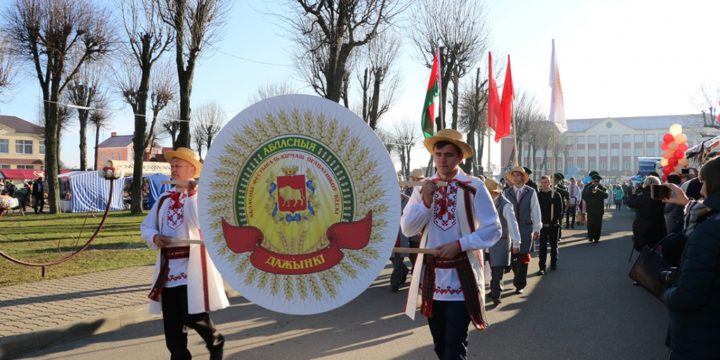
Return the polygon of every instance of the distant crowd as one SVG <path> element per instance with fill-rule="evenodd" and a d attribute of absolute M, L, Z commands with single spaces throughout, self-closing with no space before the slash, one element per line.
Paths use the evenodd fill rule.
<path fill-rule="evenodd" d="M 27 207 L 31 207 L 35 214 L 44 213 L 45 201 L 47 197 L 47 186 L 42 177 L 38 177 L 36 180 L 23 181 L 17 185 L 10 179 L 0 180 L 0 196 L 17 199 L 17 205 L 12 208 L 20 211 L 24 214 Z M 10 209 L 2 209 L 6 210 Z"/>

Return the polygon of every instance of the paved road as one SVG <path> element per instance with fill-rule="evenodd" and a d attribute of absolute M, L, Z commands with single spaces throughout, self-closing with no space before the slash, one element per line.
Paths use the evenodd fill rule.
<path fill-rule="evenodd" d="M 492 325 L 485 333 L 471 332 L 470 345 L 470 358 L 515 359 L 667 359 L 667 350 L 663 344 L 667 323 L 667 312 L 662 304 L 641 289 L 633 286 L 627 276 L 630 244 L 629 231 L 633 213 L 626 211 L 606 213 L 602 241 L 596 244 L 585 241 L 582 230 L 566 231 L 561 245 L 559 270 L 543 276 L 534 275 L 538 262 L 533 260 L 527 292 L 514 296 L 509 276 L 505 277 L 506 290 L 504 302 L 497 308 L 488 310 Z M 212 315 L 226 337 L 226 359 L 433 359 L 432 341 L 422 316 L 413 321 L 405 317 L 402 310 L 406 292 L 390 293 L 389 288 L 389 272 L 387 268 L 369 289 L 349 304 L 333 311 L 315 316 L 296 316 L 277 314 L 254 305 L 239 297 L 231 299 L 232 306 Z M 159 359 L 168 357 L 164 346 L 161 321 L 155 320 L 126 326 L 116 331 L 72 342 L 27 355 L 26 359 Z M 205 358 L 207 353 L 199 337 L 191 331 L 190 341 L 192 353 L 199 358 Z"/>

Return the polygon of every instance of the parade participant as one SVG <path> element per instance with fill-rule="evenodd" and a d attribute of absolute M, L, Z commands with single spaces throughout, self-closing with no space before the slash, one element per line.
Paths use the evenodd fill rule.
<path fill-rule="evenodd" d="M 537 184 L 534 182 L 530 176 L 532 173 L 532 171 L 527 167 L 523 167 L 523 168 L 525 172 L 528 176 L 528 181 L 527 179 L 526 185 L 532 188 L 537 192 L 538 190 Z"/>
<path fill-rule="evenodd" d="M 625 195 L 622 187 L 618 183 L 613 189 L 613 198 L 616 210 L 620 210 L 622 207 L 622 203 L 625 197 Z"/>
<path fill-rule="evenodd" d="M 502 195 L 503 190 L 498 182 L 492 179 L 487 179 L 484 183 L 489 191 L 494 203 L 499 216 L 502 229 L 502 235 L 499 241 L 489 249 L 489 253 L 491 272 L 491 290 L 490 297 L 495 305 L 501 304 L 501 294 L 503 290 L 502 283 L 502 278 L 506 268 L 510 266 L 511 251 L 517 254 L 520 250 L 520 244 L 521 238 L 513 207 L 509 200 Z"/>
<path fill-rule="evenodd" d="M 166 345 L 171 354 L 171 359 L 190 359 L 191 355 L 187 348 L 187 339 L 186 326 L 194 329 L 205 342 L 210 354 L 210 359 L 221 359 L 223 354 L 224 338 L 215 327 L 209 315 L 210 311 L 224 308 L 229 305 L 224 289 L 223 282 L 203 244 L 178 244 L 178 239 L 201 239 L 195 178 L 199 177 L 202 166 L 196 153 L 190 149 L 181 147 L 174 151 L 169 151 L 164 155 L 171 165 L 171 175 L 173 180 L 185 182 L 184 184 L 177 184 L 174 190 L 164 193 L 154 205 L 141 225 L 141 235 L 151 249 L 159 250 L 152 280 L 153 287 L 149 295 L 151 313 L 158 314 L 162 311 Z"/>
<path fill-rule="evenodd" d="M 575 218 L 577 210 L 577 207 L 580 202 L 581 198 L 581 191 L 576 182 L 575 178 L 571 176 L 569 185 L 567 190 L 568 192 L 568 202 L 566 212 L 565 227 L 566 229 L 570 228 L 574 229 L 575 223 Z"/>
<path fill-rule="evenodd" d="M 528 177 L 523 167 L 513 167 L 506 175 L 507 180 L 513 185 L 504 190 L 503 194 L 513 205 L 521 236 L 521 242 L 519 251 L 511 255 L 511 265 L 514 276 L 513 283 L 516 289 L 516 293 L 523 293 L 527 282 L 527 277 L 528 265 L 531 259 L 531 254 L 534 248 L 534 243 L 539 237 L 542 227 L 541 214 L 537 196 L 537 192 L 527 185 Z"/>
<path fill-rule="evenodd" d="M 32 195 L 34 199 L 34 203 L 33 208 L 35 214 L 39 213 L 43 213 L 44 203 L 44 197 L 45 189 L 42 176 L 40 176 L 33 182 L 32 189 Z"/>
<path fill-rule="evenodd" d="M 593 171 L 590 174 L 592 182 L 584 187 L 582 194 L 582 198 L 586 204 L 588 241 L 598 243 L 601 235 L 602 225 L 602 219 L 604 212 L 604 203 L 608 196 L 607 190 L 599 181 L 603 179 L 597 172 Z"/>
<path fill-rule="evenodd" d="M 538 194 L 538 200 L 541 212 L 542 224 L 542 228 L 540 233 L 539 266 L 539 275 L 544 275 L 546 271 L 547 248 L 549 243 L 551 251 L 551 270 L 557 270 L 558 250 L 559 229 L 562 218 L 562 199 L 560 194 L 552 189 L 550 185 L 550 177 L 543 175 L 541 178 L 541 188 Z"/>
<path fill-rule="evenodd" d="M 561 197 L 562 201 L 559 226 L 558 229 L 558 243 L 562 238 L 562 218 L 566 211 L 569 201 L 569 193 L 564 183 L 564 175 L 560 172 L 553 174 L 553 182 L 555 191 L 559 193 Z"/>
<path fill-rule="evenodd" d="M 419 257 L 414 268 L 412 284 L 408 297 L 408 311 L 414 312 L 419 280 L 421 279 L 421 311 L 428 319 L 428 323 L 433 339 L 435 352 L 440 359 L 467 359 L 468 326 L 471 321 L 478 330 L 484 330 L 487 326 L 484 310 L 484 282 L 482 253 L 476 250 L 491 248 L 501 237 L 501 228 L 495 208 L 485 185 L 476 178 L 467 175 L 458 167 L 462 160 L 473 156 L 472 148 L 462 140 L 462 134 L 452 129 L 444 129 L 424 140 L 425 147 L 432 155 L 437 172 L 420 188 L 415 188 L 401 218 L 401 227 L 404 235 L 411 236 L 422 232 L 421 248 L 434 248 L 438 252 L 433 256 Z M 447 182 L 446 186 L 439 186 L 439 181 Z"/>
<path fill-rule="evenodd" d="M 641 251 L 644 246 L 652 247 L 666 235 L 666 229 L 664 213 L 664 208 L 662 200 L 651 198 L 650 190 L 652 185 L 660 185 L 660 179 L 653 176 L 647 176 L 641 189 L 632 194 L 628 200 L 628 206 L 635 210 L 636 217 L 633 223 L 633 241 L 634 247 L 637 251 Z"/>
<path fill-rule="evenodd" d="M 392 258 L 393 268 L 390 279 L 391 289 L 392 292 L 398 292 L 400 287 L 405 284 L 409 270 L 405 264 L 405 260 L 406 254 L 402 253 L 394 253 Z M 413 236 L 407 237 L 400 230 L 398 242 L 397 246 L 403 247 L 418 248 L 420 240 L 419 234 Z M 413 186 L 408 186 L 401 190 L 401 212 L 405 207 L 413 191 Z M 409 175 L 410 181 L 423 181 L 425 177 L 421 169 L 414 169 Z M 417 256 L 417 254 L 408 254 L 412 264 L 414 264 Z"/>

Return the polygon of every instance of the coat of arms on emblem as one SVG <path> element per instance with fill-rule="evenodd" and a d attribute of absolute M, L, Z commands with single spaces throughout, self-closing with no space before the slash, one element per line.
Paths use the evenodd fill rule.
<path fill-rule="evenodd" d="M 303 211 L 307 209 L 307 203 L 305 181 L 305 175 L 296 175 L 298 168 L 297 166 L 290 166 L 288 167 L 283 167 L 282 170 L 285 175 L 283 176 L 278 176 L 276 180 L 278 189 L 277 196 L 277 200 L 280 211 L 294 213 L 299 211 Z"/>

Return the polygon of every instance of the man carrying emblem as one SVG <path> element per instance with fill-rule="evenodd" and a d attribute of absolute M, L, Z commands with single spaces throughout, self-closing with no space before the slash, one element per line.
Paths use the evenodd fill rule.
<path fill-rule="evenodd" d="M 209 312 L 227 307 L 229 303 L 225 293 L 222 278 L 208 255 L 204 244 L 188 244 L 188 239 L 201 239 L 195 178 L 199 177 L 202 166 L 196 153 L 187 148 L 179 148 L 175 151 L 169 151 L 164 155 L 170 163 L 172 179 L 177 182 L 175 189 L 162 195 L 154 205 L 141 225 L 141 235 L 151 249 L 159 250 L 152 280 L 153 287 L 149 295 L 151 313 L 158 314 L 162 311 L 166 345 L 171 354 L 171 359 L 190 359 L 191 355 L 187 348 L 187 339 L 186 326 L 194 329 L 205 342 L 210 354 L 210 360 L 222 359 L 223 354 L 224 338 L 215 327 L 209 316 Z"/>
<path fill-rule="evenodd" d="M 459 167 L 461 160 L 474 156 L 471 147 L 462 140 L 462 134 L 453 129 L 444 129 L 424 140 L 425 147 L 432 155 L 437 172 L 420 188 L 415 188 L 401 217 L 401 230 L 408 237 L 422 232 L 420 248 L 436 249 L 435 256 L 418 257 L 414 269 L 406 310 L 407 314 L 414 314 L 419 289 L 421 296 L 421 313 L 426 316 L 433 339 L 435 352 L 440 359 L 467 359 L 468 327 L 471 321 L 477 330 L 484 330 L 487 326 L 484 309 L 484 281 L 482 252 L 477 250 L 491 248 L 501 238 L 501 227 L 495 207 L 487 189 L 481 181 L 464 173 Z"/>

